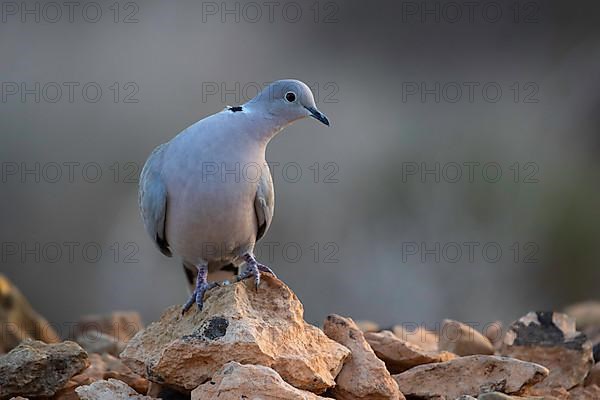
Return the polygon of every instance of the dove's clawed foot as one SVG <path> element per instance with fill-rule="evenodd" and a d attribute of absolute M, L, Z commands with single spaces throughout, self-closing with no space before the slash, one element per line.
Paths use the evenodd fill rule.
<path fill-rule="evenodd" d="M 189 299 L 183 307 L 181 313 L 182 315 L 189 310 L 194 303 L 196 303 L 200 311 L 202 310 L 203 306 L 203 297 L 206 292 L 211 289 L 215 287 L 220 286 L 220 284 L 216 282 L 207 282 L 207 277 L 208 271 L 207 266 L 203 265 L 198 267 L 198 272 L 196 280 L 196 286 L 192 294 Z"/>
<path fill-rule="evenodd" d="M 257 262 L 253 255 L 247 254 L 242 257 L 246 263 L 246 267 L 243 273 L 242 273 L 237 277 L 237 281 L 241 281 L 250 277 L 254 277 L 255 281 L 255 287 L 257 291 L 260 284 L 261 278 L 261 273 L 268 273 L 276 277 L 275 273 L 267 266 Z"/>

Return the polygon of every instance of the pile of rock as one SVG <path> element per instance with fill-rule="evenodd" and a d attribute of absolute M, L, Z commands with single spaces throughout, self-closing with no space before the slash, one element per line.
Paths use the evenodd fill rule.
<path fill-rule="evenodd" d="M 265 275 L 259 291 L 255 291 L 251 283 L 239 283 L 214 289 L 207 293 L 203 311 L 194 309 L 182 316 L 178 305 L 167 309 L 158 321 L 141 330 L 141 323 L 136 315 L 119 313 L 104 317 L 88 317 L 76 328 L 76 342 L 47 344 L 28 340 L 0 358 L 0 400 L 13 397 L 70 400 L 130 399 L 261 400 L 290 399 L 306 400 L 333 398 L 340 400 L 461 399 L 497 400 L 536 399 L 561 400 L 600 399 L 600 377 L 598 365 L 594 366 L 593 343 L 577 330 L 573 319 L 562 313 L 530 313 L 513 323 L 502 336 L 500 329 L 483 334 L 460 322 L 445 319 L 439 333 L 419 329 L 409 332 L 400 327 L 382 331 L 374 324 L 334 315 L 327 316 L 322 330 L 304 322 L 302 304 L 291 290 L 279 280 Z"/>

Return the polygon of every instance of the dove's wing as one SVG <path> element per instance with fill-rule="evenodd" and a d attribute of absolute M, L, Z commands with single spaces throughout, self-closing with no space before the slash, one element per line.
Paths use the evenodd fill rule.
<path fill-rule="evenodd" d="M 171 257 L 172 253 L 165 236 L 166 206 L 167 208 L 167 191 L 161 175 L 162 165 L 162 159 L 167 147 L 167 142 L 155 148 L 146 162 L 141 172 L 139 188 L 139 204 L 142 217 L 146 230 L 164 255 Z"/>
<path fill-rule="evenodd" d="M 272 220 L 274 208 L 274 190 L 271 175 L 267 165 L 266 167 L 266 173 L 263 173 L 258 183 L 257 191 L 254 203 L 254 207 L 257 219 L 257 230 L 256 241 L 260 240 L 264 235 L 270 226 Z"/>

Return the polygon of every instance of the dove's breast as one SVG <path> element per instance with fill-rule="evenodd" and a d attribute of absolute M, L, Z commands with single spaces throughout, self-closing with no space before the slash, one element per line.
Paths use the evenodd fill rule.
<path fill-rule="evenodd" d="M 188 134 L 184 132 L 170 142 L 163 166 L 163 178 L 167 187 L 166 238 L 172 248 L 187 261 L 195 264 L 212 261 L 230 261 L 253 249 L 256 240 L 257 226 L 254 204 L 259 174 L 269 173 L 264 160 L 264 151 L 254 141 L 246 139 L 242 132 L 231 132 L 234 138 L 207 134 Z"/>

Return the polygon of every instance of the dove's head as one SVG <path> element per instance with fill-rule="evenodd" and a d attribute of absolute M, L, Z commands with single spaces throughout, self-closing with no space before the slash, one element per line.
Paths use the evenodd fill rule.
<path fill-rule="evenodd" d="M 326 125 L 330 125 L 328 118 L 317 109 L 312 91 L 307 85 L 300 81 L 296 80 L 280 80 L 272 83 L 246 104 L 249 106 L 268 113 L 273 118 L 279 120 L 282 124 L 286 125 L 304 117 L 312 117 Z"/>

